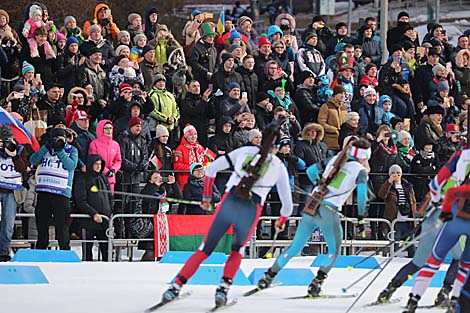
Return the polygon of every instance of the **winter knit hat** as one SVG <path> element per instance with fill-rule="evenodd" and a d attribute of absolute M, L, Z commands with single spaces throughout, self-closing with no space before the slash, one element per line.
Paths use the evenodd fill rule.
<path fill-rule="evenodd" d="M 265 100 L 265 99 L 269 99 L 270 97 L 267 93 L 263 92 L 258 92 L 256 96 L 256 102 L 259 103 Z"/>
<path fill-rule="evenodd" d="M 258 47 L 260 47 L 264 45 L 268 45 L 271 46 L 271 43 L 267 37 L 261 36 L 260 36 L 258 44 Z"/>
<path fill-rule="evenodd" d="M 242 48 L 240 44 L 232 44 L 231 46 L 230 44 L 229 51 L 232 52 L 236 49 L 239 48 L 241 49 Z"/>
<path fill-rule="evenodd" d="M 23 63 L 22 69 L 22 73 L 23 77 L 28 71 L 32 71 L 35 72 L 35 68 L 29 63 L 25 61 Z"/>
<path fill-rule="evenodd" d="M 242 37 L 237 30 L 233 29 L 231 32 L 229 39 L 230 42 L 234 42 L 232 41 L 237 38 L 242 39 Z"/>
<path fill-rule="evenodd" d="M 147 44 L 148 45 L 145 45 L 142 49 L 142 56 L 143 56 L 148 52 L 154 50 L 151 46 Z"/>
<path fill-rule="evenodd" d="M 72 21 L 73 21 L 77 22 L 76 21 L 75 17 L 71 16 L 66 16 L 64 20 L 64 26 L 67 26 L 68 23 Z"/>
<path fill-rule="evenodd" d="M 126 83 L 121 83 L 119 86 L 119 93 L 121 93 L 125 91 L 132 91 L 132 86 L 130 84 Z"/>
<path fill-rule="evenodd" d="M 371 88 L 370 86 L 366 88 L 364 92 L 364 98 L 369 95 L 376 95 L 376 91 L 372 86 Z"/>
<path fill-rule="evenodd" d="M 133 40 L 135 45 L 137 45 L 138 41 L 141 39 L 146 39 L 148 38 L 144 35 L 146 34 L 139 34 L 135 35 L 135 36 Z"/>
<path fill-rule="evenodd" d="M 236 88 L 240 89 L 241 88 L 239 84 L 235 82 L 231 83 L 230 83 L 227 88 L 227 89 L 229 93 L 232 89 Z"/>
<path fill-rule="evenodd" d="M 396 164 L 392 164 L 394 165 L 390 166 L 389 171 L 389 175 L 393 173 L 397 173 L 402 174 L 402 170 L 400 166 Z"/>
<path fill-rule="evenodd" d="M 355 118 L 359 119 L 360 116 L 359 115 L 357 112 L 352 111 L 352 112 L 347 113 L 344 118 L 343 121 L 345 123 L 349 122 L 351 119 Z"/>
<path fill-rule="evenodd" d="M 227 60 L 231 58 L 233 59 L 235 58 L 233 54 L 231 53 L 224 53 L 224 55 L 223 53 L 221 57 L 222 61 L 222 64 L 224 64 Z"/>
<path fill-rule="evenodd" d="M 186 138 L 191 134 L 197 134 L 197 130 L 196 129 L 193 125 L 189 124 L 186 124 L 186 125 L 183 130 L 184 136 Z"/>
<path fill-rule="evenodd" d="M 253 20 L 247 16 L 241 16 L 238 20 L 238 26 L 240 27 L 247 21 L 248 21 L 252 24 L 253 24 Z"/>
<path fill-rule="evenodd" d="M 397 139 L 398 141 L 399 142 L 406 138 L 411 139 L 411 134 L 406 131 L 403 130 L 399 132 L 398 135 Z"/>
<path fill-rule="evenodd" d="M 192 164 L 191 165 L 189 170 L 191 175 L 192 173 L 193 175 L 193 171 L 196 169 L 205 167 L 200 163 L 194 163 Z"/>
<path fill-rule="evenodd" d="M 166 82 L 166 77 L 162 74 L 157 74 L 156 76 L 155 74 L 154 83 L 154 84 L 157 83 L 157 82 L 162 80 Z"/>
<path fill-rule="evenodd" d="M 432 69 L 433 75 L 436 76 L 437 76 L 438 71 L 442 69 L 445 69 L 445 67 L 439 63 L 435 65 Z"/>
<path fill-rule="evenodd" d="M 130 37 L 130 33 L 129 32 L 125 30 L 121 30 L 118 34 L 117 39 L 118 42 L 120 42 L 121 38 L 127 35 L 129 37 Z"/>
<path fill-rule="evenodd" d="M 31 19 L 35 19 L 33 18 L 38 15 L 42 15 L 43 13 L 42 9 L 37 5 L 31 5 L 29 9 L 29 16 Z"/>
<path fill-rule="evenodd" d="M 379 105 L 384 106 L 382 105 L 386 102 L 388 102 L 392 103 L 392 98 L 390 96 L 386 95 L 381 95 L 379 99 Z"/>
<path fill-rule="evenodd" d="M 299 82 L 305 83 L 303 82 L 308 78 L 313 77 L 311 78 L 315 78 L 314 74 L 312 72 L 308 71 L 302 71 L 299 75 Z"/>
<path fill-rule="evenodd" d="M 122 44 L 120 45 L 116 48 L 115 52 L 117 56 L 121 55 L 123 50 L 128 50 L 130 54 L 130 48 L 126 45 Z"/>
<path fill-rule="evenodd" d="M 57 42 L 62 41 L 66 41 L 67 39 L 65 35 L 60 32 L 56 32 L 57 40 Z"/>
<path fill-rule="evenodd" d="M 97 32 L 101 33 L 101 29 L 100 26 L 96 25 L 98 24 L 93 24 L 90 28 L 89 32 L 90 34 L 90 35 L 95 32 Z"/>
<path fill-rule="evenodd" d="M 137 125 L 141 125 L 142 127 L 142 119 L 140 117 L 136 116 L 133 117 L 129 120 L 128 125 L 129 129 Z"/>
<path fill-rule="evenodd" d="M 251 129 L 248 133 L 248 137 L 250 143 L 255 137 L 262 137 L 262 133 L 257 129 Z"/>
<path fill-rule="evenodd" d="M 333 89 L 333 96 L 334 96 L 340 93 L 344 93 L 346 92 L 344 87 L 341 85 L 336 85 Z"/>
<path fill-rule="evenodd" d="M 443 91 L 450 90 L 449 85 L 447 80 L 442 80 L 441 82 L 440 80 L 437 86 L 437 91 L 439 92 Z"/>
<path fill-rule="evenodd" d="M 290 137 L 285 135 L 281 137 L 279 143 L 279 149 L 283 147 L 284 146 L 290 146 L 291 142 L 290 138 L 288 138 Z"/>
<path fill-rule="evenodd" d="M 155 137 L 158 138 L 162 137 L 163 136 L 169 136 L 169 134 L 168 130 L 165 126 L 161 125 L 157 125 L 156 128 L 156 132 Z"/>
<path fill-rule="evenodd" d="M 141 16 L 137 13 L 132 13 L 128 15 L 128 20 L 129 24 L 132 24 L 135 19 L 140 18 L 142 20 Z"/>
<path fill-rule="evenodd" d="M 400 18 L 405 16 L 409 18 L 409 14 L 405 11 L 401 11 L 397 16 L 397 21 L 401 19 Z"/>
<path fill-rule="evenodd" d="M 69 37 L 66 42 L 65 49 L 67 50 L 69 46 L 73 43 L 77 43 L 75 44 L 79 45 L 79 42 L 77 38 L 75 37 Z"/>

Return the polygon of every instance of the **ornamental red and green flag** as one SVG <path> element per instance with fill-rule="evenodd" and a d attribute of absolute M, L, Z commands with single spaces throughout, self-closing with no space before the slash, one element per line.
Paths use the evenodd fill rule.
<path fill-rule="evenodd" d="M 160 170 L 163 166 L 162 162 L 159 160 L 157 156 L 155 156 L 150 160 L 153 166 L 158 170 Z"/>
<path fill-rule="evenodd" d="M 202 242 L 210 227 L 215 216 L 216 215 L 166 215 L 168 220 L 169 240 L 169 251 L 196 251 Z M 230 227 L 219 242 L 215 250 L 217 252 L 222 252 L 226 254 L 229 254 L 231 250 L 233 231 L 232 227 Z"/>

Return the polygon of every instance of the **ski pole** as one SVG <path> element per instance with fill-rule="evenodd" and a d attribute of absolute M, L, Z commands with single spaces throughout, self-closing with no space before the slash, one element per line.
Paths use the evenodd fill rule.
<path fill-rule="evenodd" d="M 277 230 L 276 229 L 274 236 L 273 235 L 273 240 L 269 250 L 266 253 L 264 257 L 269 259 L 273 257 L 273 253 L 275 248 L 275 246 L 278 236 L 280 232 Z"/>
<path fill-rule="evenodd" d="M 393 258 L 389 258 L 386 263 L 380 270 L 377 274 L 369 283 L 354 301 L 345 312 L 346 313 L 350 312 L 350 311 L 356 304 L 359 300 L 365 293 L 368 289 L 373 283 L 380 275 L 384 270 L 391 262 Z"/>
<path fill-rule="evenodd" d="M 371 254 L 369 255 L 365 258 L 352 265 L 347 267 L 348 270 L 351 270 L 355 268 L 359 265 L 365 262 L 371 258 L 379 253 L 384 251 L 393 245 L 397 243 L 397 241 L 400 241 L 400 239 L 396 239 L 385 246 L 375 251 Z M 412 237 L 421 227 L 422 223 L 416 227 L 409 232 L 404 243 L 408 242 Z"/>
<path fill-rule="evenodd" d="M 395 257 L 400 253 L 406 250 L 410 244 L 413 244 L 410 242 L 405 242 L 401 248 L 394 252 L 394 254 L 392 255 L 387 259 L 383 261 L 358 279 L 346 287 L 342 288 L 342 291 L 345 293 L 351 288 L 368 276 L 378 268 L 385 264 L 388 260 L 392 259 Z M 414 239 L 418 240 L 424 237 L 430 233 L 436 228 L 438 228 L 442 225 L 442 221 L 438 220 L 437 222 L 433 224 L 430 228 L 423 233 L 422 233 Z"/>
<path fill-rule="evenodd" d="M 163 198 L 159 197 L 150 195 L 141 194 L 139 193 L 135 193 L 116 191 L 113 192 L 109 190 L 99 190 L 97 186 L 93 186 L 89 189 L 93 192 L 99 192 L 115 194 L 116 195 L 131 196 L 149 199 L 156 199 L 160 200 Z M 195 205 L 199 205 L 202 203 L 199 201 L 194 201 L 181 199 L 166 197 L 164 199 L 168 201 L 168 202 Z"/>

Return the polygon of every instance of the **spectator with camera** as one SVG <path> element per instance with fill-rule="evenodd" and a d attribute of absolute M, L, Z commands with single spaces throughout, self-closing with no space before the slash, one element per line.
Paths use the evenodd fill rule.
<path fill-rule="evenodd" d="M 416 174 L 410 176 L 410 182 L 412 182 L 415 187 L 415 194 L 417 202 L 421 202 L 425 197 L 429 190 L 429 184 L 431 180 L 434 176 L 438 172 L 440 163 L 439 159 L 433 150 L 434 144 L 432 143 L 425 143 L 422 149 L 418 150 L 417 155 L 412 159 L 409 170 L 410 174 Z"/>
<path fill-rule="evenodd" d="M 56 236 L 59 242 L 59 248 L 62 250 L 70 250 L 70 241 L 67 222 L 68 222 L 70 210 L 70 200 L 72 193 L 72 184 L 74 175 L 74 171 L 78 162 L 78 153 L 76 148 L 66 142 L 66 133 L 64 129 L 58 128 L 54 128 L 48 134 L 49 138 L 44 138 L 44 143 L 38 151 L 31 155 L 30 162 L 33 166 L 41 164 L 38 171 L 37 183 L 35 189 L 37 193 L 37 204 L 35 214 L 38 233 L 37 249 L 47 249 L 49 242 L 49 233 L 48 231 L 50 219 L 53 217 L 56 229 Z"/>
<path fill-rule="evenodd" d="M 440 161 L 441 161 L 440 166 L 444 165 L 447 160 L 457 151 L 463 150 L 463 143 L 461 133 L 458 124 L 447 124 L 446 130 L 445 137 L 440 137 L 438 140 L 434 150 L 437 154 Z"/>
<path fill-rule="evenodd" d="M 79 158 L 82 164 L 87 164 L 88 153 L 89 147 L 91 142 L 97 138 L 89 131 L 90 121 L 88 114 L 84 111 L 78 110 L 75 115 L 75 119 L 70 128 L 77 133 L 77 139 L 79 147 Z M 79 169 L 83 172 L 86 172 L 86 165 L 84 168 L 83 166 Z"/>
<path fill-rule="evenodd" d="M 23 146 L 18 144 L 14 138 L 13 131 L 6 125 L 0 126 L 0 203 L 2 207 L 0 229 L 0 262 L 10 261 L 10 245 L 14 229 L 14 223 L 17 209 L 17 205 L 13 191 L 16 190 L 24 190 L 22 181 L 22 177 L 26 172 L 28 165 L 27 153 Z"/>
<path fill-rule="evenodd" d="M 377 192 L 387 178 L 385 176 L 391 165 L 396 164 L 397 154 L 397 148 L 392 138 L 394 134 L 392 132 L 390 127 L 386 125 L 382 125 L 377 128 L 376 139 L 372 142 L 371 147 L 372 153 L 369 161 L 371 173 L 378 173 L 375 175 L 371 175 L 370 180 L 372 184 L 373 190 L 378 197 Z M 372 239 L 386 240 L 385 228 L 385 224 L 376 222 L 371 222 Z M 378 218 L 383 218 L 384 207 L 376 204 L 371 204 L 369 211 L 369 217 Z"/>
<path fill-rule="evenodd" d="M 65 119 L 66 113 L 66 105 L 62 102 L 61 95 L 61 90 L 62 86 L 57 83 L 49 83 L 46 87 L 46 94 L 43 98 L 38 101 L 36 105 L 39 110 L 47 110 L 47 121 L 48 125 L 52 125 L 59 120 Z"/>
<path fill-rule="evenodd" d="M 91 29 L 90 29 L 93 25 L 97 25 L 100 29 L 103 37 L 111 42 L 117 42 L 117 37 L 120 31 L 117 25 L 113 22 L 113 18 L 110 7 L 106 4 L 100 3 L 95 7 L 93 20 L 86 21 L 83 28 L 84 32 L 87 37 L 91 35 Z"/>
<path fill-rule="evenodd" d="M 208 138 L 209 119 L 214 117 L 214 108 L 211 99 L 212 90 L 208 89 L 201 94 L 200 83 L 194 80 L 189 83 L 187 95 L 179 104 L 181 115 L 181 126 L 190 123 L 198 130 L 198 135 L 199 143 L 205 147 L 207 146 Z"/>
<path fill-rule="evenodd" d="M 163 177 L 159 170 L 153 170 L 147 177 L 145 186 L 140 193 L 143 195 L 152 197 L 154 198 L 140 198 L 137 203 L 132 212 L 134 214 L 156 214 L 169 212 L 169 204 L 165 198 L 169 195 L 176 198 L 181 199 L 182 195 L 181 191 L 173 176 Z M 153 219 L 145 218 L 137 218 L 130 222 L 130 227 L 133 237 L 142 238 L 154 238 L 153 223 Z M 155 261 L 155 251 L 154 240 L 150 241 L 140 241 L 138 245 L 139 249 L 146 250 L 140 261 Z"/>
<path fill-rule="evenodd" d="M 93 240 L 96 239 L 102 241 L 107 241 L 106 231 L 108 227 L 108 222 L 102 216 L 110 217 L 112 213 L 112 203 L 113 201 L 109 181 L 103 173 L 106 163 L 100 155 L 96 154 L 89 154 L 87 161 L 87 168 L 86 172 L 77 175 L 74 187 L 74 195 L 76 207 L 79 213 L 90 215 L 91 219 L 82 219 L 80 222 L 82 230 L 82 240 L 92 241 L 84 243 L 85 251 L 84 261 L 93 261 Z M 108 247 L 107 242 L 99 242 L 103 262 L 108 260 Z M 98 192 L 93 189 L 97 188 Z"/>
<path fill-rule="evenodd" d="M 383 217 L 391 222 L 397 218 L 397 221 L 394 240 L 408 240 L 414 229 L 414 225 L 413 221 L 406 221 L 405 218 L 412 218 L 416 216 L 416 202 L 414 190 L 412 184 L 402 177 L 402 170 L 400 166 L 394 163 L 389 169 L 389 178 L 384 181 L 378 192 L 378 196 L 385 200 L 385 209 Z M 415 251 L 415 247 L 412 243 L 406 250 L 408 254 L 408 258 L 413 258 Z M 395 243 L 396 251 L 399 247 L 399 243 Z"/>
<path fill-rule="evenodd" d="M 200 163 L 193 163 L 190 167 L 189 171 L 190 173 L 188 180 L 184 187 L 183 192 L 183 199 L 193 201 L 202 201 L 203 192 L 204 184 L 204 166 Z M 213 209 L 210 211 L 202 209 L 199 205 L 189 205 L 185 205 L 186 209 L 184 214 L 195 215 L 210 215 L 214 213 Z M 219 191 L 215 185 L 213 186 L 211 202 L 215 204 L 221 200 L 221 195 Z"/>

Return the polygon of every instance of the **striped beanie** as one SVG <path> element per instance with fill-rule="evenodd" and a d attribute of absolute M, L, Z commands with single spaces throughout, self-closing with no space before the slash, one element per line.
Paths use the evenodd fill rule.
<path fill-rule="evenodd" d="M 24 76 L 28 71 L 32 71 L 35 72 L 35 68 L 29 63 L 25 61 L 23 62 L 22 71 L 22 75 Z"/>

